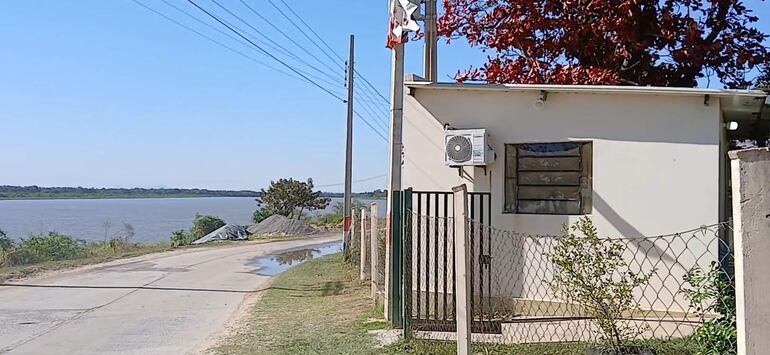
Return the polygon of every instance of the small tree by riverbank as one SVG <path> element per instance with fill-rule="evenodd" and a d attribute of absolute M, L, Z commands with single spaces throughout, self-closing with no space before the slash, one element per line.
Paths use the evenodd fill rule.
<path fill-rule="evenodd" d="M 253 218 L 254 223 L 258 223 L 270 216 L 276 214 L 291 218 L 300 219 L 305 211 L 312 211 L 324 209 L 328 206 L 330 199 L 321 197 L 321 191 L 314 191 L 313 179 L 309 179 L 305 182 L 300 181 L 289 178 L 290 179 L 281 179 L 276 182 L 271 182 L 270 186 L 267 190 L 262 189 L 260 193 L 261 198 L 257 199 L 258 205 L 258 210 L 254 213 Z"/>
<path fill-rule="evenodd" d="M 196 214 L 193 221 L 193 224 L 189 231 L 179 230 L 174 232 L 171 237 L 171 243 L 173 247 L 177 247 L 189 245 L 195 241 L 226 225 L 224 221 L 218 217 L 207 215 Z"/>

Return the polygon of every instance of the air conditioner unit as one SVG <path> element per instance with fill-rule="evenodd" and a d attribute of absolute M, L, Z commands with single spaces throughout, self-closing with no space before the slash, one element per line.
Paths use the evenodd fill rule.
<path fill-rule="evenodd" d="M 494 161 L 496 155 L 491 146 L 489 136 L 485 129 L 469 129 L 467 130 L 447 130 L 445 133 L 445 163 L 449 166 L 486 166 Z"/>

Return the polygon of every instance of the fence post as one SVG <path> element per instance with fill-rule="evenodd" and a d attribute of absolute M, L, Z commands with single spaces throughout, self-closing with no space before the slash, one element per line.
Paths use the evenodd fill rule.
<path fill-rule="evenodd" d="M 385 281 L 386 285 L 385 300 L 385 318 L 391 322 L 391 326 L 395 328 L 401 327 L 400 307 L 401 303 L 400 295 L 401 289 L 400 279 L 401 247 L 400 249 L 402 227 L 401 222 L 402 208 L 401 203 L 402 191 L 394 191 L 391 200 L 391 214 L 389 217 L 389 234 L 386 240 L 386 274 Z"/>
<path fill-rule="evenodd" d="M 361 208 L 360 215 L 361 222 L 360 243 L 360 280 L 363 281 L 370 279 L 370 274 L 369 267 L 370 269 L 369 252 L 370 250 L 369 233 L 367 233 L 367 217 L 366 208 Z"/>
<path fill-rule="evenodd" d="M 737 321 L 738 355 L 765 354 L 770 348 L 770 296 L 770 278 L 766 275 L 770 267 L 770 191 L 770 149 L 765 148 L 730 151 L 731 165 L 735 252 L 736 313 Z"/>
<path fill-rule="evenodd" d="M 403 228 L 402 235 L 402 240 L 403 250 L 402 254 L 403 260 L 403 275 L 402 279 L 403 287 L 403 332 L 405 340 L 412 338 L 412 297 L 413 293 L 412 276 L 412 253 L 413 249 L 412 238 L 412 200 L 413 190 L 409 188 L 404 190 L 402 202 L 404 207 L 402 221 Z M 419 286 L 416 291 L 419 292 Z"/>
<path fill-rule="evenodd" d="M 356 248 L 356 243 L 357 245 L 358 241 L 356 237 L 356 213 L 355 209 L 351 209 L 350 220 L 350 243 L 349 254 L 350 252 L 349 259 L 352 255 L 353 257 L 353 252 Z M 351 260 L 352 263 L 355 260 Z"/>
<path fill-rule="evenodd" d="M 454 212 L 453 219 L 454 223 L 455 243 L 455 258 L 456 295 L 457 351 L 457 355 L 466 355 L 471 354 L 471 331 L 472 315 L 470 295 L 471 281 L 471 265 L 470 236 L 468 232 L 467 215 L 468 215 L 467 188 L 464 184 L 453 188 Z"/>
<path fill-rule="evenodd" d="M 379 272 L 380 269 L 379 264 L 379 229 L 378 225 L 379 215 L 378 206 L 376 202 L 375 202 L 370 205 L 370 261 L 371 285 L 371 297 L 377 302 L 378 283 L 381 282 Z"/>

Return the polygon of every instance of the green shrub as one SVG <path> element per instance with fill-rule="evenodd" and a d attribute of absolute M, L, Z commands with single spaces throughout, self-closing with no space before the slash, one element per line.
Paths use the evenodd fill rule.
<path fill-rule="evenodd" d="M 553 278 L 547 282 L 554 292 L 566 301 L 583 306 L 601 332 L 601 336 L 607 346 L 606 354 L 622 354 L 630 348 L 632 341 L 640 331 L 622 323 L 623 315 L 637 306 L 632 292 L 639 287 L 646 285 L 652 275 L 632 273 L 627 262 L 623 257 L 624 243 L 618 240 L 599 238 L 597 229 L 588 217 L 579 219 L 573 226 L 565 226 L 563 230 L 565 236 L 559 240 L 552 253 L 546 254 L 547 258 L 554 266 Z"/>
<path fill-rule="evenodd" d="M 261 222 L 274 214 L 272 210 L 270 208 L 266 207 L 262 207 L 254 212 L 252 216 L 252 221 L 256 224 L 260 223 Z"/>
<path fill-rule="evenodd" d="M 23 239 L 15 249 L 10 253 L 14 255 L 14 264 L 28 264 L 73 259 L 84 256 L 86 248 L 86 242 L 82 240 L 78 240 L 66 235 L 61 234 L 54 232 L 50 232 L 46 235 L 42 234 L 33 236 L 28 239 Z"/>
<path fill-rule="evenodd" d="M 14 248 L 15 244 L 12 239 L 9 238 L 6 233 L 2 230 L 0 230 L 0 252 L 6 252 Z"/>
<path fill-rule="evenodd" d="M 195 217 L 190 233 L 191 237 L 194 238 L 193 241 L 200 238 L 205 236 L 210 233 L 224 226 L 225 226 L 225 222 L 221 219 L 217 217 L 197 214 Z"/>
<path fill-rule="evenodd" d="M 680 290 L 690 302 L 690 306 L 704 323 L 691 337 L 700 347 L 699 355 L 723 355 L 736 354 L 737 336 L 736 309 L 735 288 L 729 277 L 719 263 L 714 261 L 710 265 L 707 272 L 696 266 L 688 272 L 684 279 L 689 286 Z M 707 314 L 718 314 L 717 318 L 705 320 Z"/>
<path fill-rule="evenodd" d="M 172 233 L 171 242 L 172 247 L 176 247 L 185 246 L 192 244 L 192 242 L 196 240 L 192 235 L 184 230 L 179 230 Z"/>

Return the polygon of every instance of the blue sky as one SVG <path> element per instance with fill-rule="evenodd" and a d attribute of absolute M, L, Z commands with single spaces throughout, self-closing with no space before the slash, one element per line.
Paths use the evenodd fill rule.
<path fill-rule="evenodd" d="M 317 88 L 270 70 L 193 34 L 127 0 L 5 0 L 0 15 L 0 137 L 0 184 L 20 185 L 120 187 L 193 187 L 223 189 L 258 189 L 280 177 L 314 178 L 318 186 L 343 182 L 345 106 Z M 340 55 L 346 56 L 349 33 L 357 36 L 357 68 L 382 94 L 388 94 L 390 54 L 384 45 L 387 22 L 387 0 L 344 1 L 286 0 L 313 26 Z M 387 173 L 387 144 L 357 118 L 354 161 L 354 179 L 363 179 Z M 440 50 L 440 78 L 447 79 L 459 69 L 483 62 L 484 53 L 461 45 L 442 46 Z M 138 0 L 261 60 L 268 60 L 190 20 L 158 0 Z M 279 16 L 267 0 L 245 0 L 280 25 L 310 50 L 313 46 Z M 422 72 L 422 43 L 411 43 L 407 49 L 407 72 Z M 746 0 L 762 19 L 759 27 L 770 34 L 770 4 L 757 0 Z M 219 1 L 261 29 L 266 27 L 237 0 Z M 385 187 L 385 177 L 354 185 L 359 191 Z M 300 55 L 301 51 L 268 29 L 276 40 Z M 202 17 L 183 0 L 168 0 Z M 324 190 L 339 191 L 342 186 L 327 186 Z M 215 10 L 209 0 L 197 1 Z M 363 106 L 360 112 L 372 120 Z"/>

